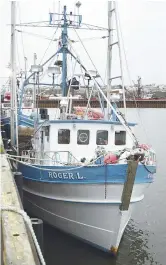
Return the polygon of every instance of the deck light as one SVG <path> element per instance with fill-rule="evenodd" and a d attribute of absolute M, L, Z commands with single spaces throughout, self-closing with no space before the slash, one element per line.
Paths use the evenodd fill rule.
<path fill-rule="evenodd" d="M 52 66 L 48 67 L 48 73 L 54 74 L 58 74 L 57 75 L 61 73 L 60 68 L 61 67 L 55 66 Z"/>
<path fill-rule="evenodd" d="M 31 65 L 31 70 L 30 71 L 34 73 L 44 72 L 43 71 L 43 66 L 41 65 Z"/>

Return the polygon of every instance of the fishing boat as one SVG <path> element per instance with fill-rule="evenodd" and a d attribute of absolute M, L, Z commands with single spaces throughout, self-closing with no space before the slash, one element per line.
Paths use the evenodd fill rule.
<path fill-rule="evenodd" d="M 156 155 L 152 148 L 144 144 L 140 144 L 134 133 L 136 123 L 127 121 L 125 115 L 117 108 L 116 103 L 122 94 L 125 108 L 125 96 L 123 72 L 121 66 L 121 75 L 117 77 L 111 76 L 112 46 L 118 44 L 120 49 L 120 37 L 115 44 L 112 40 L 111 24 L 113 13 L 116 19 L 116 2 L 108 2 L 108 51 L 107 96 L 103 91 L 99 80 L 100 76 L 98 72 L 88 70 L 76 52 L 68 35 L 68 28 L 72 27 L 76 29 L 82 26 L 82 16 L 78 14 L 73 16 L 71 12 L 67 14 L 67 9 L 65 5 L 62 14 L 50 14 L 50 25 L 58 25 L 62 30 L 58 50 L 51 58 L 61 57 L 61 60 L 56 61 L 49 67 L 53 74 L 58 71 L 62 76 L 59 86 L 62 90 L 61 94 L 55 98 L 57 106 L 51 115 L 47 109 L 40 109 L 36 107 L 34 118 L 34 124 L 35 132 L 32 138 L 32 149 L 22 151 L 19 161 L 19 169 L 24 177 L 24 204 L 27 211 L 55 227 L 105 251 L 117 251 L 125 228 L 129 221 L 134 207 L 144 198 L 144 191 L 153 181 L 156 170 Z M 128 166 L 130 161 L 136 161 L 137 167 L 130 202 L 126 209 L 121 208 L 122 195 L 127 178 Z M 74 100 L 79 98 L 73 94 L 74 89 L 79 90 L 81 79 L 90 80 L 91 86 L 86 109 L 73 105 Z M 97 92 L 101 108 L 97 112 L 90 107 L 91 98 L 93 89 Z M 76 65 L 82 70 L 78 80 L 74 71 L 76 67 L 69 73 L 70 69 L 67 63 L 69 55 L 74 60 Z M 39 74 L 49 61 L 48 59 L 44 65 L 34 65 L 35 71 L 27 78 L 26 82 L 35 74 Z M 122 82 L 122 89 L 112 90 L 112 81 L 118 77 Z M 59 21 L 55 20 L 54 15 L 60 17 Z M 106 109 L 103 103 L 107 104 Z"/>

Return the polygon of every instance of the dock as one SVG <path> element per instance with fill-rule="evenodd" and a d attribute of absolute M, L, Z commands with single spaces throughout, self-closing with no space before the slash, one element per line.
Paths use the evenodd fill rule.
<path fill-rule="evenodd" d="M 5 152 L 1 135 L 0 136 L 0 142 L 1 176 L 1 237 L 1 264 L 6 265 L 12 264 L 15 265 L 32 265 L 45 264 L 40 251 L 34 242 L 34 236 L 31 230 L 27 220 L 31 221 L 27 214 L 24 212 L 22 204 L 14 178 L 11 170 L 11 166 L 8 160 Z"/>
<path fill-rule="evenodd" d="M 155 99 L 153 100 L 127 100 L 126 103 L 126 107 L 129 108 L 166 108 L 166 99 L 160 100 L 162 99 Z M 38 104 L 39 108 L 56 108 L 59 106 L 59 102 L 58 100 L 50 99 L 51 100 L 45 99 L 39 99 Z M 73 107 L 79 106 L 80 107 L 86 107 L 88 102 L 86 99 L 79 99 L 77 100 L 73 100 Z M 97 100 L 91 100 L 90 102 L 91 108 L 100 108 L 100 102 Z M 119 108 L 123 108 L 123 101 L 120 101 L 116 103 Z M 104 106 L 106 109 L 106 103 L 104 100 Z"/>

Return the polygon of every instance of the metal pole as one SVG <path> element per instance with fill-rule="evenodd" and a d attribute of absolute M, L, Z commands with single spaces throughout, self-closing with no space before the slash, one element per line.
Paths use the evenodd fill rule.
<path fill-rule="evenodd" d="M 44 246 L 43 231 L 43 221 L 40 219 L 35 218 L 31 218 L 32 225 L 36 236 L 38 242 L 43 255 L 44 255 Z"/>
<path fill-rule="evenodd" d="M 24 88 L 26 84 L 30 84 L 28 83 L 29 79 L 36 73 L 33 73 L 29 75 L 25 81 L 24 79 L 23 85 L 22 83 L 20 98 L 19 110 L 19 114 L 21 114 L 22 99 L 23 99 Z M 44 66 L 54 57 L 61 51 L 61 47 L 59 50 L 58 48 L 58 51 L 54 54 L 41 65 L 42 66 Z"/>
<path fill-rule="evenodd" d="M 27 77 L 27 57 L 24 57 L 25 69 L 25 80 Z"/>
<path fill-rule="evenodd" d="M 107 98 L 110 103 L 110 99 L 111 83 L 111 74 L 112 58 L 112 29 L 111 31 L 112 23 L 112 1 L 108 1 L 108 41 L 107 58 Z M 109 113 L 110 107 L 108 103 L 107 104 L 107 116 L 109 120 Z"/>
<path fill-rule="evenodd" d="M 39 106 L 38 108 L 39 104 L 39 72 L 37 72 L 37 102 L 36 106 L 37 110 L 37 118 L 36 122 L 38 125 L 39 117 Z"/>
<path fill-rule="evenodd" d="M 67 95 L 67 86 L 66 82 L 67 76 L 67 25 L 66 10 L 66 6 L 64 6 L 64 21 L 62 35 L 62 54 L 63 58 L 62 71 L 62 95 L 65 96 Z"/>
<path fill-rule="evenodd" d="M 36 92 L 35 79 L 36 76 L 34 72 L 33 80 L 34 82 L 33 95 L 33 109 L 35 109 L 36 105 Z M 36 53 L 34 53 L 34 65 L 36 65 L 36 61 L 37 57 Z"/>
<path fill-rule="evenodd" d="M 117 13 L 117 5 L 116 1 L 113 1 L 115 10 L 115 15 L 116 23 L 117 33 L 118 43 L 119 51 L 120 65 L 121 75 L 122 83 L 123 99 L 124 109 L 125 119 L 126 117 L 126 100 L 125 95 L 124 80 L 123 68 L 122 61 L 121 46 L 120 40 L 119 27 Z"/>
<path fill-rule="evenodd" d="M 11 144 L 14 145 L 15 145 L 15 113 L 14 113 L 16 101 L 15 102 L 16 88 L 16 56 L 15 49 L 16 51 L 15 42 L 15 33 L 16 15 L 16 3 L 17 2 L 13 1 L 11 3 L 11 69 L 12 73 L 11 78 Z"/>

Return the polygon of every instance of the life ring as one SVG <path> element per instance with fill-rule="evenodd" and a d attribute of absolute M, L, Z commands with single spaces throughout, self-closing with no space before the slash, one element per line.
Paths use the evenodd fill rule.
<path fill-rule="evenodd" d="M 79 134 L 78 138 L 81 143 L 85 143 L 88 139 L 88 134 L 86 133 L 83 133 Z"/>

